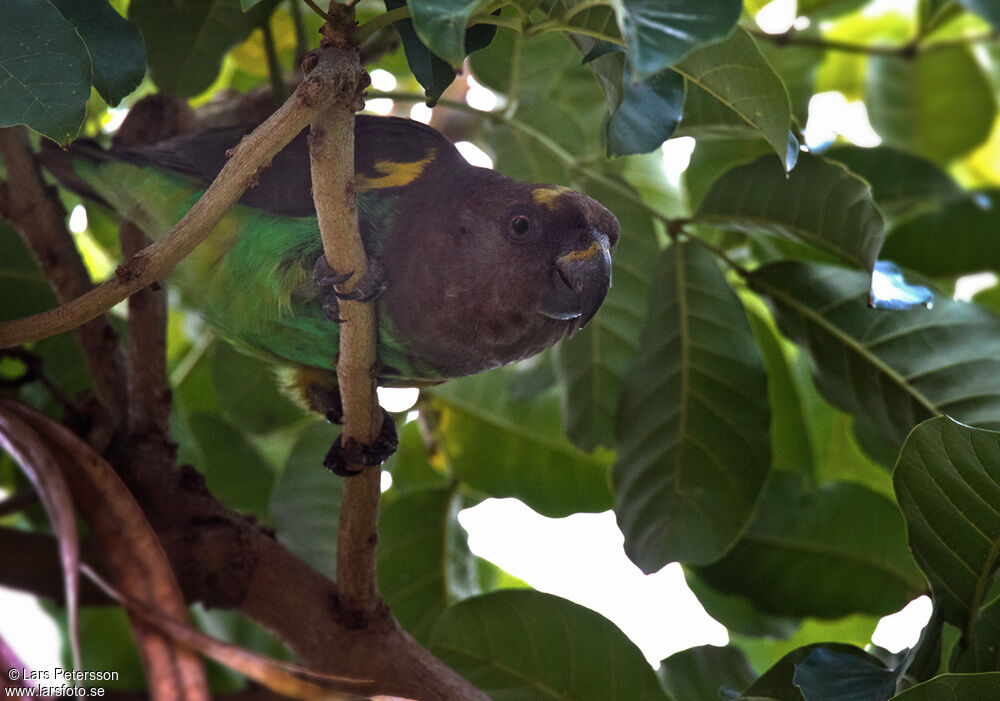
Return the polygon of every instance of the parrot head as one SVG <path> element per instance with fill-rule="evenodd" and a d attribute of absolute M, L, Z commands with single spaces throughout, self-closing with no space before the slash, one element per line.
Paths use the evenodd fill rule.
<path fill-rule="evenodd" d="M 431 357 L 445 375 L 465 375 L 532 356 L 588 324 L 602 304 L 612 282 L 612 253 L 621 233 L 617 218 L 591 197 L 561 186 L 521 183 L 491 170 L 471 166 L 449 149 L 435 149 L 435 161 L 459 158 L 446 168 L 439 162 L 428 165 L 427 176 L 410 181 L 402 197 L 409 202 L 400 208 L 414 216 L 396 223 L 396 233 L 384 257 L 391 286 L 385 297 L 386 310 L 417 357 Z"/>

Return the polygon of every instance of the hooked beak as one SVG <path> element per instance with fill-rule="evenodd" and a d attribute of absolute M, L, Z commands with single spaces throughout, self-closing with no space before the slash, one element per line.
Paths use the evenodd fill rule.
<path fill-rule="evenodd" d="M 609 236 L 592 230 L 590 244 L 584 248 L 570 251 L 556 259 L 549 286 L 539 308 L 540 313 L 551 318 L 561 320 L 580 319 L 579 328 L 585 326 L 597 311 L 611 286 L 612 270 Z"/>

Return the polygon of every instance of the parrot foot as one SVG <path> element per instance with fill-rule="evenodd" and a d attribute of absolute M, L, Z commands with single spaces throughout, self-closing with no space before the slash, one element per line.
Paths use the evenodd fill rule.
<path fill-rule="evenodd" d="M 333 292 L 338 299 L 362 302 L 369 302 L 378 298 L 387 288 L 386 269 L 374 258 L 369 260 L 369 268 L 366 274 L 355 284 L 354 289 L 347 293 Z"/>
<path fill-rule="evenodd" d="M 324 465 L 338 476 L 347 477 L 359 474 L 363 471 L 350 469 L 350 465 L 360 465 L 364 467 L 376 467 L 380 465 L 394 453 L 398 444 L 398 437 L 394 421 L 387 411 L 383 410 L 382 423 L 380 433 L 370 444 L 364 445 L 352 439 L 345 443 L 342 435 L 335 440 L 324 459 Z"/>

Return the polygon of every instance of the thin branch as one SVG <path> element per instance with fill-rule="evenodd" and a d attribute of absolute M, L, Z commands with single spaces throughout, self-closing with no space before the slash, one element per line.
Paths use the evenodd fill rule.
<path fill-rule="evenodd" d="M 255 180 L 260 170 L 334 98 L 336 74 L 330 69 L 328 52 L 319 51 L 315 60 L 309 61 L 311 71 L 289 99 L 269 118 L 241 141 L 232 151 L 231 157 L 208 189 L 182 219 L 164 236 L 134 256 L 118 270 L 116 276 L 91 291 L 53 310 L 9 322 L 0 322 L 0 349 L 48 337 L 74 328 L 98 316 L 128 296 L 162 278 L 207 236 L 229 208 Z"/>
<path fill-rule="evenodd" d="M 794 46 L 809 47 L 832 51 L 868 55 L 913 58 L 920 54 L 929 53 L 957 46 L 968 46 L 1000 40 L 1000 32 L 993 32 L 985 34 L 934 41 L 925 41 L 920 37 L 900 45 L 876 45 L 848 42 L 812 35 L 803 35 L 793 30 L 777 34 L 771 34 L 750 28 L 751 35 L 760 40 L 764 40 L 779 46 Z"/>
<path fill-rule="evenodd" d="M 166 441 L 170 435 L 169 420 L 171 401 L 166 364 L 166 344 L 167 303 L 165 290 L 156 283 L 130 296 L 128 300 L 129 335 L 127 375 L 128 407 L 128 429 L 131 434 L 155 435 Z M 124 220 L 119 230 L 122 250 L 127 260 L 149 244 L 148 237 L 132 222 Z"/>
<path fill-rule="evenodd" d="M 23 127 L 0 128 L 0 151 L 6 167 L 8 180 L 0 194 L 0 213 L 10 220 L 38 261 L 58 300 L 63 303 L 92 290 L 92 282 L 65 223 L 66 213 L 55 189 L 46 186 Z M 86 320 L 94 320 L 80 327 L 79 335 L 97 395 L 116 425 L 120 424 L 125 406 L 125 386 L 117 335 L 106 318 L 98 318 L 96 313 Z M 20 345 L 28 338 L 4 346 Z"/>
<path fill-rule="evenodd" d="M 261 27 L 267 61 L 269 78 L 271 86 L 273 101 L 277 104 L 283 103 L 288 98 L 288 88 L 284 80 L 282 68 L 279 59 L 270 18 L 268 18 Z"/>
<path fill-rule="evenodd" d="M 358 227 L 357 199 L 354 181 L 354 113 L 364 106 L 363 92 L 368 83 L 351 36 L 354 27 L 353 10 L 331 3 L 330 14 L 338 17 L 324 28 L 324 43 L 337 57 L 343 77 L 343 89 L 336 100 L 317 116 L 310 129 L 310 157 L 313 194 L 326 261 L 333 270 L 354 273 L 338 290 L 348 292 L 368 273 L 369 265 Z M 345 483 L 338 533 L 337 564 L 338 596 L 341 607 L 359 617 L 359 623 L 370 619 L 384 606 L 378 593 L 375 577 L 376 520 L 380 493 L 380 469 L 366 469 Z M 382 414 L 375 398 L 376 325 L 374 305 L 341 299 L 337 311 L 341 319 L 337 376 L 344 414 L 344 427 L 340 442 L 348 454 L 352 444 L 368 445 L 375 439 L 381 426 Z"/>

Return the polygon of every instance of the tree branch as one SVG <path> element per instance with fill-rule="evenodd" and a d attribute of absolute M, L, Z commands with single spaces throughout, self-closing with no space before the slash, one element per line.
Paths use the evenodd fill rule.
<path fill-rule="evenodd" d="M 164 236 L 129 259 L 116 276 L 89 292 L 53 310 L 21 319 L 0 323 L 0 349 L 48 337 L 74 328 L 96 317 L 128 296 L 162 278 L 199 243 L 204 240 L 230 207 L 255 180 L 259 171 L 337 95 L 338 72 L 330 65 L 332 58 L 330 51 L 320 50 L 310 62 L 308 77 L 298 86 L 292 96 L 268 119 L 242 140 L 232 151 L 231 157 L 217 177 L 188 213 Z"/>
<path fill-rule="evenodd" d="M 922 53 L 928 53 L 958 46 L 967 46 L 1000 40 L 1000 32 L 994 32 L 973 36 L 955 38 L 929 42 L 918 37 L 902 45 L 882 45 L 860 44 L 812 35 L 804 35 L 792 30 L 782 33 L 772 34 L 750 28 L 749 33 L 758 40 L 764 40 L 779 46 L 800 46 L 840 52 L 882 56 L 893 56 L 903 58 L 913 58 Z"/>
<path fill-rule="evenodd" d="M 66 213 L 55 189 L 46 186 L 23 127 L 0 128 L 0 149 L 7 171 L 7 182 L 0 193 L 0 213 L 10 220 L 38 261 L 58 300 L 64 303 L 92 290 L 92 282 L 65 223 Z M 115 425 L 119 425 L 125 405 L 125 386 L 117 335 L 106 318 L 96 318 L 100 312 L 87 318 L 91 322 L 79 327 L 79 335 L 97 395 Z"/>
<path fill-rule="evenodd" d="M 339 290 L 348 293 L 368 272 L 369 266 L 358 226 L 357 201 L 354 180 L 354 113 L 364 105 L 362 94 L 369 81 L 361 67 L 357 49 L 351 38 L 354 26 L 353 10 L 332 2 L 329 13 L 335 18 L 325 26 L 323 44 L 338 57 L 343 74 L 342 89 L 337 99 L 317 115 L 310 130 L 310 154 L 313 194 L 326 260 L 332 270 L 355 273 Z M 345 482 L 338 534 L 337 565 L 338 596 L 341 606 L 358 618 L 357 625 L 363 625 L 385 607 L 377 590 L 375 571 L 376 520 L 380 488 L 380 469 L 368 469 Z M 370 444 L 379 433 L 382 414 L 375 399 L 376 325 L 374 308 L 372 304 L 343 300 L 337 306 L 341 322 L 337 376 L 344 414 L 344 426 L 341 443 L 349 455 L 351 444 Z"/>

